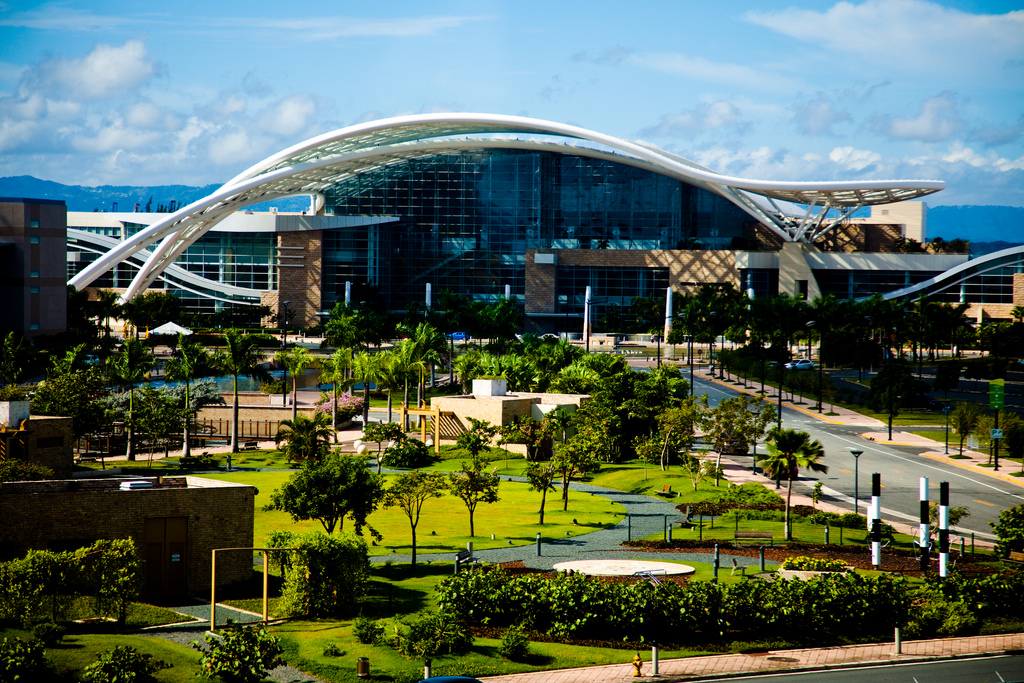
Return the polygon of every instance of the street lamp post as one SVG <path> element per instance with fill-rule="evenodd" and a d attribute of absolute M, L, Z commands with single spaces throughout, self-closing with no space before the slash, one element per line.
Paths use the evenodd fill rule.
<path fill-rule="evenodd" d="M 694 367 L 692 355 L 693 347 L 693 335 L 691 334 L 687 336 L 688 348 L 688 355 L 690 379 L 690 396 L 693 397 L 694 393 Z"/>
<path fill-rule="evenodd" d="M 283 307 L 282 336 L 282 349 L 286 348 L 287 340 L 287 333 L 288 315 L 287 317 L 288 306 L 293 302 L 285 300 L 287 301 L 282 302 Z"/>
<path fill-rule="evenodd" d="M 818 370 L 817 407 L 819 414 L 823 412 L 823 369 L 822 352 L 823 330 L 818 329 L 815 319 L 807 322 L 806 326 L 812 328 L 816 328 L 819 334 L 818 355 Z M 810 349 L 809 347 L 808 358 L 810 358 Z M 809 346 L 810 348 L 810 339 Z"/>
<path fill-rule="evenodd" d="M 946 405 L 941 409 L 945 415 L 946 420 L 945 431 L 945 454 L 948 455 L 949 451 L 948 447 L 949 445 L 949 416 L 951 409 L 951 405 Z"/>
<path fill-rule="evenodd" d="M 660 349 L 661 335 L 653 335 L 653 339 L 656 343 L 657 355 L 657 367 L 661 368 L 661 354 Z"/>
<path fill-rule="evenodd" d="M 853 449 L 849 449 L 851 454 L 855 457 L 855 477 L 854 486 L 855 490 L 854 503 L 854 513 L 859 513 L 859 501 L 858 478 L 858 469 L 859 457 L 863 454 L 863 450 Z"/>

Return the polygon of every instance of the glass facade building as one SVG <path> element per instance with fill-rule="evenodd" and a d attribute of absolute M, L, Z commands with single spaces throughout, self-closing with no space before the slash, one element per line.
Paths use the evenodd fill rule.
<path fill-rule="evenodd" d="M 525 298 L 525 252 L 534 249 L 569 249 L 648 250 L 689 248 L 722 249 L 740 239 L 751 218 L 733 203 L 709 191 L 657 173 L 608 160 L 547 152 L 505 149 L 481 149 L 406 159 L 358 174 L 325 190 L 327 214 L 350 216 L 396 216 L 398 222 L 324 234 L 324 307 L 342 297 L 345 280 L 375 286 L 390 309 L 401 310 L 411 301 L 423 301 L 425 283 L 431 283 L 435 292 L 444 289 L 490 302 L 503 295 L 506 284 L 521 305 Z M 560 269 L 557 283 L 559 306 L 582 310 L 577 295 L 589 283 L 596 298 L 628 306 L 634 296 L 649 296 L 668 286 L 667 272 L 642 268 Z"/>

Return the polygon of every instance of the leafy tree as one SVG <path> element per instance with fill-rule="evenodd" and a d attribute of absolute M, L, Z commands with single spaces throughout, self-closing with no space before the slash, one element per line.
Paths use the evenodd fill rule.
<path fill-rule="evenodd" d="M 542 498 L 539 513 L 539 524 L 543 525 L 544 521 L 544 515 L 547 492 L 556 490 L 553 481 L 558 471 L 554 463 L 550 462 L 544 462 L 532 461 L 527 466 L 524 475 L 527 479 L 531 489 L 542 493 Z"/>
<path fill-rule="evenodd" d="M 83 370 L 74 370 L 67 372 L 59 372 L 54 368 L 48 371 L 46 380 L 37 385 L 32 400 L 31 408 L 32 414 L 69 417 L 73 418 L 73 432 L 76 438 L 96 431 L 110 422 L 103 405 L 100 399 L 108 393 L 102 372 L 98 368 L 93 367 Z"/>
<path fill-rule="evenodd" d="M 138 331 L 142 329 L 155 327 L 167 322 L 173 321 L 181 317 L 180 302 L 177 296 L 159 291 L 148 291 L 135 297 L 121 305 L 121 313 L 128 322 L 135 326 L 136 330 L 135 338 L 137 339 Z"/>
<path fill-rule="evenodd" d="M 697 400 L 689 398 L 680 406 L 667 409 L 658 416 L 657 421 L 659 428 L 660 454 L 659 459 L 662 472 L 668 468 L 671 454 L 684 454 L 688 453 L 693 444 L 696 430 L 702 421 L 701 406 L 707 399 Z"/>
<path fill-rule="evenodd" d="M 134 423 L 137 434 L 143 443 L 147 444 L 151 453 L 159 443 L 166 445 L 170 436 L 180 427 L 183 411 L 179 409 L 176 401 L 162 388 L 158 390 L 148 385 L 143 385 L 138 391 L 134 403 Z M 118 403 L 111 403 L 116 407 Z"/>
<path fill-rule="evenodd" d="M 944 391 L 944 397 L 948 397 L 948 391 L 956 389 L 959 384 L 961 369 L 960 363 L 953 361 L 939 363 L 936 367 L 936 374 L 932 386 L 935 391 Z"/>
<path fill-rule="evenodd" d="M 271 381 L 271 375 L 263 363 L 262 353 L 254 336 L 242 334 L 236 329 L 228 329 L 224 336 L 226 348 L 216 356 L 215 364 L 232 376 L 232 412 L 231 435 L 231 453 L 239 453 L 239 411 L 238 378 L 244 376 L 262 382 Z"/>
<path fill-rule="evenodd" d="M 1022 471 L 1024 471 L 1024 422 L 1018 414 L 1011 412 L 1006 412 L 1003 417 L 1001 424 L 1004 434 L 1003 445 L 1006 449 L 1008 457 L 1022 459 Z"/>
<path fill-rule="evenodd" d="M 775 429 L 771 434 L 771 440 L 767 443 L 768 455 L 762 461 L 765 468 L 773 473 L 773 477 L 779 479 L 784 472 L 788 480 L 785 515 L 785 540 L 791 540 L 790 503 L 795 472 L 800 468 L 808 469 L 815 472 L 827 473 L 828 467 L 818 461 L 824 454 L 823 446 L 816 440 L 811 440 L 810 435 L 805 432 L 789 429 Z"/>
<path fill-rule="evenodd" d="M 562 491 L 563 511 L 567 510 L 569 485 L 572 479 L 590 473 L 598 471 L 602 465 L 596 454 L 600 447 L 598 442 L 600 438 L 593 429 L 578 432 L 568 440 L 558 445 L 551 463 L 557 474 L 562 478 Z"/>
<path fill-rule="evenodd" d="M 150 681 L 155 680 L 152 675 L 161 670 L 172 668 L 170 664 L 155 658 L 150 654 L 141 653 L 131 646 L 116 645 L 113 649 L 101 653 L 95 662 L 84 669 L 84 678 L 95 683 L 131 683 L 135 681 Z"/>
<path fill-rule="evenodd" d="M 989 522 L 998 539 L 996 546 L 996 553 L 1005 559 L 1011 551 L 1020 552 L 1024 551 L 1024 504 L 1020 504 L 1001 511 L 997 522 Z"/>
<path fill-rule="evenodd" d="M 405 434 L 401 427 L 398 423 L 390 422 L 383 422 L 379 423 L 367 423 L 364 428 L 361 439 L 366 442 L 377 443 L 377 470 L 379 475 L 381 469 L 382 455 L 385 443 L 399 440 L 405 438 Z"/>
<path fill-rule="evenodd" d="M 325 327 L 325 337 L 333 347 L 364 351 L 371 346 L 379 346 L 385 338 L 390 338 L 390 321 L 387 313 L 371 306 L 353 306 L 340 301 L 332 309 Z"/>
<path fill-rule="evenodd" d="M 354 356 L 352 364 L 353 379 L 363 387 L 363 408 L 362 421 L 364 426 L 369 425 L 369 413 L 370 401 L 369 396 L 370 384 L 379 382 L 383 372 L 381 361 L 381 354 L 373 354 L 363 351 Z"/>
<path fill-rule="evenodd" d="M 480 420 L 470 417 L 468 419 L 471 424 L 471 429 L 461 432 L 455 444 L 457 448 L 464 449 L 470 452 L 471 456 L 475 461 L 484 449 L 489 449 L 489 445 L 491 441 L 499 431 L 499 427 L 493 425 L 485 420 Z"/>
<path fill-rule="evenodd" d="M 128 388 L 129 392 L 127 454 L 127 459 L 133 462 L 136 458 L 134 448 L 134 409 L 133 405 L 135 384 L 143 379 L 155 364 L 153 356 L 143 343 L 134 338 L 129 338 L 124 341 L 120 352 L 108 360 L 108 372 L 113 380 Z"/>
<path fill-rule="evenodd" d="M 709 459 L 701 457 L 693 453 L 682 453 L 680 459 L 680 463 L 683 470 L 690 479 L 694 490 L 696 492 L 701 482 L 711 477 L 719 478 L 720 469 L 715 462 Z"/>
<path fill-rule="evenodd" d="M 337 349 L 333 355 L 319 360 L 321 370 L 320 381 L 331 384 L 332 397 L 331 418 L 332 425 L 337 431 L 338 423 L 337 411 L 338 399 L 338 390 L 339 386 L 346 388 L 352 386 L 348 379 L 348 373 L 351 367 L 353 355 L 350 349 Z M 337 442 L 337 432 L 335 432 L 335 442 Z"/>
<path fill-rule="evenodd" d="M 951 412 L 949 417 L 951 425 L 959 437 L 959 450 L 961 456 L 963 454 L 964 444 L 967 438 L 978 426 L 984 413 L 984 409 L 978 404 L 964 401 L 956 402 L 954 409 Z"/>
<path fill-rule="evenodd" d="M 462 500 L 466 506 L 469 513 L 470 531 L 470 537 L 475 536 L 474 523 L 474 513 L 479 503 L 493 503 L 498 501 L 498 490 L 500 478 L 496 473 L 488 473 L 483 470 L 488 463 L 479 457 L 479 449 L 475 453 L 471 448 L 472 458 L 471 463 L 462 462 L 461 469 L 449 475 L 449 488 L 454 495 Z"/>
<path fill-rule="evenodd" d="M 301 415 L 292 420 L 281 420 L 281 428 L 275 436 L 275 442 L 285 442 L 284 452 L 289 462 L 300 462 L 320 460 L 327 455 L 331 438 L 332 430 L 328 423 L 330 417 L 321 413 L 315 413 L 312 419 Z"/>
<path fill-rule="evenodd" d="M 716 408 L 706 411 L 704 424 L 705 435 L 718 452 L 746 454 L 749 450 L 750 445 L 765 435 L 768 426 L 774 417 L 771 406 L 758 398 L 742 396 L 720 401 Z"/>
<path fill-rule="evenodd" d="M 294 420 L 297 415 L 297 386 L 298 376 L 302 374 L 306 368 L 315 366 L 316 361 L 307 349 L 303 347 L 297 347 L 289 351 L 279 351 L 274 357 L 276 361 L 284 365 L 287 371 L 291 373 L 292 377 L 292 419 Z"/>
<path fill-rule="evenodd" d="M 179 352 L 177 356 L 169 360 L 165 367 L 165 374 L 168 380 L 184 382 L 185 392 L 185 407 L 183 412 L 184 424 L 184 432 L 182 456 L 189 457 L 191 453 L 190 434 L 190 428 L 193 416 L 190 403 L 190 390 L 191 382 L 199 378 L 212 376 L 218 373 L 219 368 L 214 358 L 200 342 L 186 337 L 179 332 L 178 339 Z"/>
<path fill-rule="evenodd" d="M 888 361 L 871 381 L 871 386 L 867 399 L 872 409 L 878 412 L 886 412 L 888 416 L 888 439 L 892 441 L 892 419 L 899 414 L 901 403 L 905 397 L 913 396 L 920 388 L 927 390 L 927 386 L 914 378 L 906 362 L 902 358 Z"/>
<path fill-rule="evenodd" d="M 949 528 L 952 528 L 971 515 L 970 509 L 965 506 L 950 506 L 947 512 Z M 939 504 L 932 502 L 929 508 L 929 522 L 930 536 L 936 539 L 939 531 L 940 517 L 940 508 Z"/>
<path fill-rule="evenodd" d="M 363 526 L 368 526 L 366 519 L 380 505 L 384 492 L 383 477 L 368 470 L 361 460 L 335 451 L 320 460 L 307 460 L 300 471 L 294 474 L 278 489 L 273 493 L 271 507 L 288 513 L 294 521 L 319 520 L 327 534 L 333 534 L 336 527 L 342 532 L 346 516 L 353 521 L 355 533 L 362 536 Z M 379 534 L 370 526 L 371 536 L 379 539 Z"/>
<path fill-rule="evenodd" d="M 400 468 L 413 469 L 426 466 L 432 463 L 434 459 L 426 445 L 418 439 L 410 438 L 403 434 L 400 438 L 394 441 L 385 449 L 382 459 L 383 464 L 393 468 Z"/>
<path fill-rule="evenodd" d="M 24 361 L 28 351 L 25 345 L 23 337 L 12 331 L 7 333 L 0 344 L 0 382 L 6 385 L 16 384 L 21 376 L 24 366 Z"/>
<path fill-rule="evenodd" d="M 421 510 L 426 501 L 432 498 L 443 497 L 446 489 L 446 480 L 444 474 L 437 472 L 427 472 L 420 470 L 414 470 L 399 475 L 386 492 L 384 502 L 385 508 L 400 507 L 409 520 L 411 531 L 411 565 L 416 566 L 416 529 L 420 520 Z"/>
<path fill-rule="evenodd" d="M 554 424 L 548 419 L 539 421 L 529 416 L 524 416 L 502 428 L 503 435 L 509 443 L 520 443 L 526 445 L 526 459 L 530 462 L 536 462 L 550 460 L 552 453 L 552 441 L 554 430 Z"/>

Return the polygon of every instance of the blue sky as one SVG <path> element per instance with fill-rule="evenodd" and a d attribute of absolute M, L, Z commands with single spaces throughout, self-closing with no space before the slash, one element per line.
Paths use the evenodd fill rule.
<path fill-rule="evenodd" d="M 536 0 L 453 2 L 189 2 L 0 2 L 0 176 L 31 175 L 68 184 L 203 184 L 223 182 L 259 159 L 308 137 L 367 120 L 412 113 L 456 111 L 516 114 L 564 122 L 659 146 L 720 171 L 755 178 L 787 180 L 943 179 L 949 186 L 928 203 L 1024 205 L 1024 13 L 1017 2 L 895 0 L 832 2 L 810 0 L 694 2 L 679 0 L 625 2 Z"/>

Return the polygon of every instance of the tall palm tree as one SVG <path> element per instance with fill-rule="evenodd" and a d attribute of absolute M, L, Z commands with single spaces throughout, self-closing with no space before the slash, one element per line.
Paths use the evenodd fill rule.
<path fill-rule="evenodd" d="M 381 363 L 382 354 L 373 354 L 363 351 L 354 356 L 352 364 L 353 378 L 356 383 L 362 383 L 363 389 L 363 411 L 362 420 L 364 427 L 368 424 L 369 402 L 369 383 L 379 383 L 382 374 Z"/>
<path fill-rule="evenodd" d="M 297 382 L 298 376 L 302 374 L 306 368 L 316 365 L 316 359 L 310 354 L 309 350 L 303 347 L 296 347 L 289 351 L 281 351 L 274 355 L 275 360 L 283 364 L 292 375 L 292 420 L 295 420 L 297 413 Z"/>
<path fill-rule="evenodd" d="M 352 383 L 348 379 L 348 373 L 352 363 L 352 353 L 350 349 L 337 349 L 332 356 L 319 358 L 320 372 L 320 382 L 332 384 L 332 396 L 331 425 L 334 430 L 334 441 L 337 442 L 337 410 L 338 386 L 350 387 Z"/>
<path fill-rule="evenodd" d="M 789 480 L 785 508 L 785 539 L 791 541 L 790 504 L 793 484 L 797 471 L 801 468 L 821 473 L 828 473 L 828 467 L 817 461 L 824 456 L 823 446 L 816 440 L 812 441 L 808 433 L 791 429 L 777 429 L 772 430 L 767 444 L 768 455 L 761 459 L 762 467 L 771 472 L 777 481 L 785 474 Z"/>
<path fill-rule="evenodd" d="M 226 348 L 216 356 L 216 364 L 233 377 L 233 390 L 231 434 L 231 453 L 239 453 L 238 424 L 239 407 L 238 388 L 238 379 L 241 375 L 262 382 L 270 381 L 271 377 L 267 368 L 262 363 L 263 357 L 256 340 L 253 336 L 242 334 L 238 330 L 230 329 L 225 334 Z"/>
<path fill-rule="evenodd" d="M 193 380 L 214 375 L 218 369 L 217 364 L 210 353 L 200 342 L 192 340 L 179 333 L 178 338 L 179 356 L 169 360 L 164 368 L 167 379 L 174 381 L 181 381 L 185 382 L 184 436 L 182 456 L 187 457 L 191 454 L 190 439 L 191 409 L 190 394 L 190 385 Z"/>
<path fill-rule="evenodd" d="M 124 342 L 120 352 L 108 360 L 108 371 L 112 379 L 129 388 L 129 405 L 126 454 L 128 459 L 132 461 L 136 459 L 134 448 L 134 392 L 135 384 L 141 380 L 154 366 L 154 357 L 142 341 L 128 337 Z"/>
<path fill-rule="evenodd" d="M 394 350 L 394 355 L 390 367 L 395 376 L 401 380 L 404 385 L 404 393 L 403 400 L 406 407 L 410 406 L 409 398 L 410 390 L 410 380 L 419 387 L 418 380 L 422 379 L 423 374 L 428 366 L 426 361 L 419 353 L 413 340 L 405 339 Z M 402 429 L 408 429 L 410 425 L 404 424 Z"/>
<path fill-rule="evenodd" d="M 328 423 L 326 414 L 315 412 L 312 419 L 304 416 L 298 416 L 290 420 L 281 420 L 280 428 L 275 438 L 278 442 L 284 441 L 286 445 L 283 450 L 289 462 L 318 461 L 327 455 L 333 429 Z"/>

